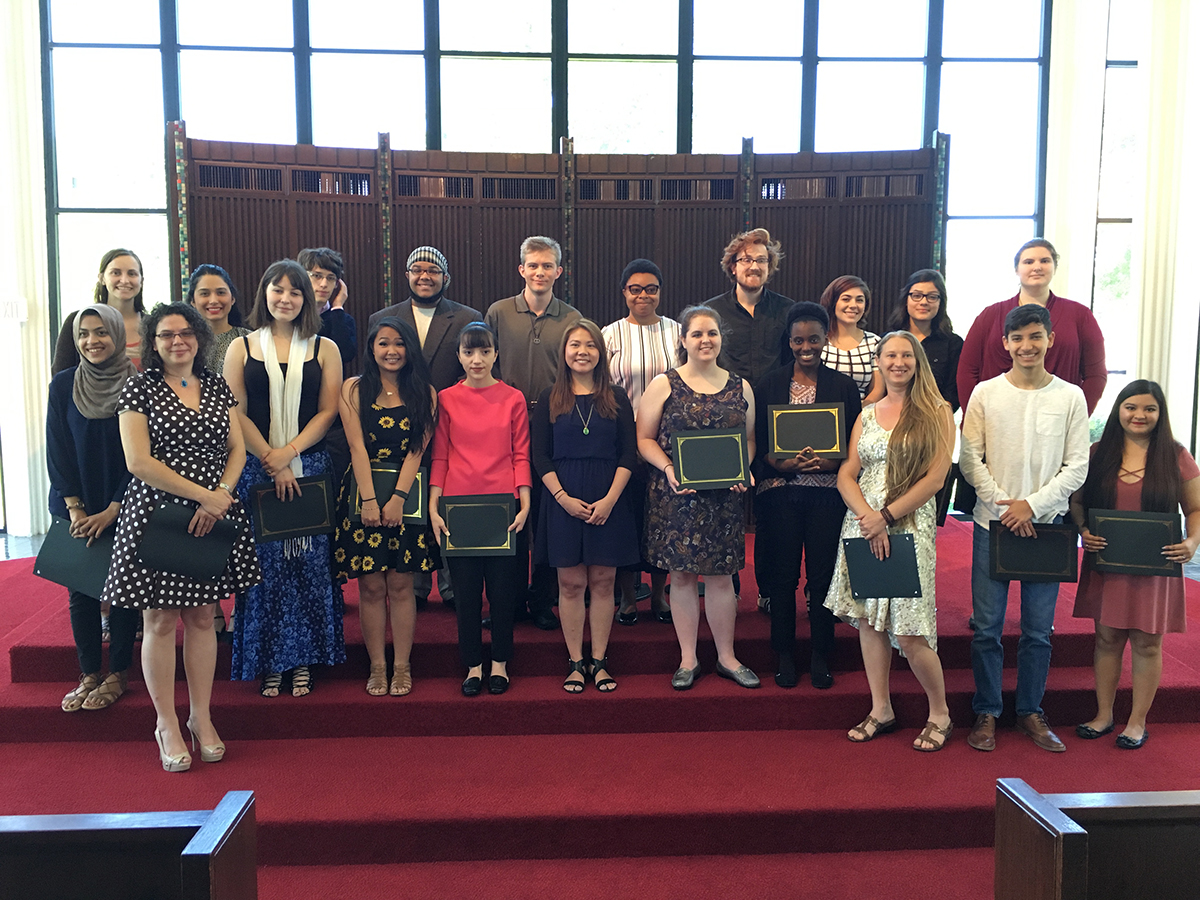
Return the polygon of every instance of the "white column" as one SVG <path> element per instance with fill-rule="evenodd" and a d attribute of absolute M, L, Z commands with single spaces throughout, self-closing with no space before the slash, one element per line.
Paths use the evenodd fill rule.
<path fill-rule="evenodd" d="M 48 272 L 43 151 L 39 14 L 37 0 L 8 0 L 0 29 L 0 168 L 6 175 L 0 182 L 0 271 L 7 273 L 8 290 L 0 294 L 0 383 L 5 387 L 0 402 L 0 445 L 4 474 L 4 498 L 9 533 L 20 535 L 42 534 L 49 525 L 44 433 L 46 393 L 49 376 Z"/>

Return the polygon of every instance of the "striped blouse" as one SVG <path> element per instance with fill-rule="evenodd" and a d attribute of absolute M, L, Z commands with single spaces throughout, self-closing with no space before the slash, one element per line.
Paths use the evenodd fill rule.
<path fill-rule="evenodd" d="M 609 364 L 612 381 L 626 391 L 636 416 L 641 397 L 650 381 L 658 375 L 663 374 L 676 365 L 676 351 L 680 343 L 681 325 L 668 317 L 661 317 L 658 323 L 646 326 L 637 325 L 624 318 L 610 324 L 601 330 L 610 356 Z"/>

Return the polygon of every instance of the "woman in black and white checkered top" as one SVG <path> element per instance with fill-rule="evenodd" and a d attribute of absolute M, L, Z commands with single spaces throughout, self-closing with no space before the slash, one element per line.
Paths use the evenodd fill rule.
<path fill-rule="evenodd" d="M 823 364 L 849 376 L 857 383 L 864 405 L 882 397 L 883 391 L 875 360 L 875 352 L 880 336 L 860 328 L 860 323 L 869 308 L 871 296 L 869 287 L 862 279 L 852 275 L 843 275 L 835 279 L 826 287 L 819 301 L 828 313 L 830 321 L 828 340 L 822 352 Z"/>

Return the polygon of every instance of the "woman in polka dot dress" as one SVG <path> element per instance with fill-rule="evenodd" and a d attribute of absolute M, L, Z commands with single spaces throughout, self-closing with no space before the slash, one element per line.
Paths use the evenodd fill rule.
<path fill-rule="evenodd" d="M 382 318 L 370 332 L 361 377 L 346 380 L 341 392 L 341 414 L 350 451 L 352 470 L 346 473 L 339 498 L 334 547 L 335 571 L 339 579 L 358 578 L 360 619 L 370 663 L 366 692 L 373 696 L 404 696 L 412 690 L 410 655 L 414 637 L 416 613 L 413 572 L 433 572 L 441 567 L 439 548 L 427 524 L 402 521 L 403 509 L 436 422 L 436 394 L 429 382 L 429 370 L 413 327 L 393 317 Z M 388 463 L 400 468 L 394 492 L 387 496 L 374 496 L 371 473 L 372 463 Z M 361 522 L 351 522 L 351 473 L 362 492 Z M 389 685 L 385 652 L 386 629 L 390 619 L 395 654 L 394 672 Z"/>
<path fill-rule="evenodd" d="M 157 714 L 155 737 L 165 771 L 186 771 L 192 763 L 175 712 L 175 637 L 178 620 L 184 622 L 184 657 L 190 703 L 189 728 L 205 762 L 219 762 L 226 750 L 211 722 L 209 705 L 218 647 L 212 621 L 215 602 L 262 579 L 245 513 L 232 494 L 245 462 L 245 449 L 237 420 L 229 411 L 237 404 L 223 379 L 205 368 L 203 362 L 212 333 L 198 312 L 185 304 L 160 305 L 143 320 L 142 360 L 146 371 L 128 380 L 117 405 L 122 442 L 132 479 L 121 505 L 112 560 L 102 598 L 116 606 L 146 610 L 142 658 L 143 675 Z M 242 527 L 224 571 L 215 582 L 198 582 L 181 575 L 146 568 L 137 561 L 138 549 L 150 514 L 167 501 L 197 508 L 189 529 L 197 536 L 207 534 L 218 519 L 230 519 Z"/>

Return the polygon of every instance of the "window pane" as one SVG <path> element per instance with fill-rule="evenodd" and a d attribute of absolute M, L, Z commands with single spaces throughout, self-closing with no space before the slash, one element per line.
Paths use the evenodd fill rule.
<path fill-rule="evenodd" d="M 818 64 L 815 151 L 822 152 L 908 149 L 922 147 L 924 76 L 924 63 L 871 63 L 834 62 Z"/>
<path fill-rule="evenodd" d="M 60 48 L 52 50 L 57 175 L 60 206 L 70 207 L 164 208 L 166 201 L 164 130 L 160 51 Z"/>
<path fill-rule="evenodd" d="M 926 55 L 928 13 L 927 0 L 827 0 L 820 4 L 818 43 L 819 56 L 874 57 L 922 57 Z M 763 26 L 773 28 L 773 23 L 763 22 Z"/>
<path fill-rule="evenodd" d="M 1137 341 L 1112 339 L 1111 337 L 1128 332 L 1131 322 L 1137 322 L 1138 310 L 1131 291 L 1131 254 L 1134 226 L 1126 223 L 1101 223 L 1097 225 L 1093 297 L 1093 310 L 1103 334 L 1110 337 L 1105 346 L 1107 367 L 1112 372 L 1123 373 L 1110 378 L 1110 386 L 1114 381 L 1122 387 L 1137 369 Z"/>
<path fill-rule="evenodd" d="M 664 62 L 643 62 L 569 61 L 568 81 L 570 86 L 569 133 L 574 138 L 576 153 L 674 153 L 676 148 L 677 94 L 677 65 Z"/>
<path fill-rule="evenodd" d="M 1025 215 L 1034 212 L 1036 191 L 1039 78 L 1039 66 L 1035 63 L 945 63 L 942 69 L 939 129 L 951 135 L 948 211 L 950 215 Z"/>
<path fill-rule="evenodd" d="M 709 61 L 699 60 L 694 63 L 693 92 L 693 153 L 740 154 L 742 137 L 753 137 L 755 153 L 793 153 L 799 151 L 801 66 L 798 62 Z M 761 88 L 750 86 L 769 86 L 769 100 L 765 99 Z"/>
<path fill-rule="evenodd" d="M 1042 0 L 945 0 L 943 38 L 943 55 L 947 57 L 1018 57 L 1037 58 L 1040 52 Z"/>
<path fill-rule="evenodd" d="M 1110 0 L 1107 57 L 1112 60 L 1139 61 L 1146 57 L 1149 34 L 1150 15 L 1145 0 Z"/>
<path fill-rule="evenodd" d="M 58 257 L 61 310 L 63 316 L 92 303 L 101 257 L 109 250 L 116 247 L 127 248 L 136 253 L 143 263 L 144 302 L 147 309 L 171 299 L 168 230 L 166 214 L 63 213 L 58 216 Z"/>
<path fill-rule="evenodd" d="M 550 82 L 550 64 L 549 60 L 443 58 L 441 64 L 442 102 L 442 144 L 443 150 L 552 153 L 552 104 Z"/>
<path fill-rule="evenodd" d="M 440 0 L 440 40 L 442 50 L 550 53 L 551 47 L 551 0 L 521 0 L 521 15 L 513 15 L 509 5 L 488 0 Z"/>
<path fill-rule="evenodd" d="M 424 50 L 424 16 L 422 0 L 309 0 L 310 44 L 315 48 L 414 50 Z"/>
<path fill-rule="evenodd" d="M 294 42 L 292 22 L 292 0 L 192 0 L 177 0 L 179 40 L 181 44 L 244 47 L 291 47 Z"/>
<path fill-rule="evenodd" d="M 1034 236 L 1033 219 L 993 220 L 951 220 L 947 223 L 946 258 L 947 293 L 952 299 L 947 308 L 957 334 L 965 337 L 973 321 L 985 307 L 1016 294 L 1020 287 L 1012 263 L 1013 255 L 1024 242 Z"/>
<path fill-rule="evenodd" d="M 160 37 L 158 0 L 111 0 L 105 3 L 98 3 L 94 0 L 53 0 L 50 4 L 51 39 L 58 42 L 99 43 L 159 43 Z"/>
<path fill-rule="evenodd" d="M 293 54 L 279 52 L 224 51 L 180 51 L 181 103 L 189 137 L 214 140 L 283 144 L 294 144 L 296 140 L 296 122 Z M 245 90 L 251 84 L 254 90 Z"/>
<path fill-rule="evenodd" d="M 731 19 L 731 8 L 727 0 L 694 0 L 694 24 L 693 47 L 696 55 L 747 56 L 801 56 L 803 51 L 803 2 L 777 4 L 770 9 L 770 28 L 760 28 L 756 17 L 735 12 Z"/>
<path fill-rule="evenodd" d="M 1144 110 L 1141 69 L 1111 68 L 1106 69 L 1101 161 L 1098 206 L 1098 216 L 1108 218 L 1131 218 L 1139 201 L 1135 193 L 1136 184 L 1140 184 L 1138 135 L 1144 120 Z"/>
<path fill-rule="evenodd" d="M 593 0 L 568 0 L 568 49 L 570 53 L 622 53 L 676 55 L 678 46 L 679 14 L 679 0 L 609 0 L 601 4 Z"/>
<path fill-rule="evenodd" d="M 397 149 L 426 149 L 425 81 L 424 58 L 420 56 L 314 53 L 312 58 L 313 139 L 315 144 L 326 146 L 377 148 L 378 132 L 390 132 L 391 147 Z M 392 98 L 389 103 L 380 103 L 379 98 L 384 92 Z"/>

